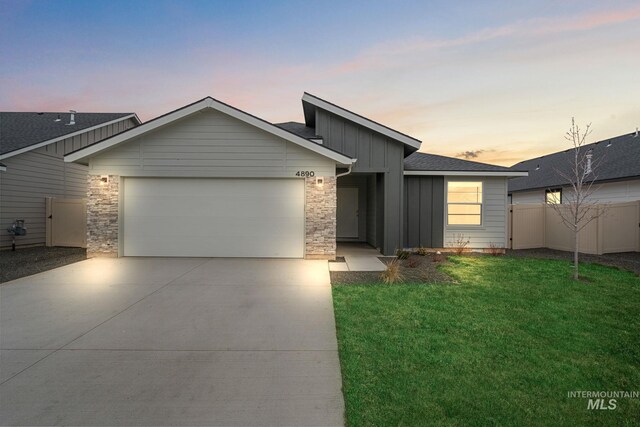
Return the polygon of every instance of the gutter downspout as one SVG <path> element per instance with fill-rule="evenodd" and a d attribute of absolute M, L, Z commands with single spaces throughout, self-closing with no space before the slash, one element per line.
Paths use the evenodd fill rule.
<path fill-rule="evenodd" d="M 348 168 L 347 172 L 335 175 L 336 179 L 343 176 L 349 175 L 352 171 L 353 163 L 358 159 L 354 159 L 354 161 L 348 167 Z"/>

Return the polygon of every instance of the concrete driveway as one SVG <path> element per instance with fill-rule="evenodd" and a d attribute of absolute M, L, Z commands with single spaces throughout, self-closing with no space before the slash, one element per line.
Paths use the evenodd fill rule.
<path fill-rule="evenodd" d="M 342 425 L 344 407 L 327 262 L 297 260 L 134 258 L 88 260 L 0 285 L 0 425 Z"/>

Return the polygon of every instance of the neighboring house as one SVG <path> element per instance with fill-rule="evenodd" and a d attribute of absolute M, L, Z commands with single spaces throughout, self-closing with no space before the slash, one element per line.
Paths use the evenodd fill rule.
<path fill-rule="evenodd" d="M 637 132 L 604 140 L 583 146 L 583 150 L 592 150 L 593 176 L 593 193 L 590 200 L 602 203 L 615 203 L 640 200 L 640 137 Z M 563 151 L 528 160 L 516 164 L 511 168 L 529 171 L 529 176 L 514 178 L 509 181 L 509 195 L 513 204 L 532 204 L 564 202 L 569 199 L 567 195 L 571 190 L 567 181 L 560 174 L 570 175 L 573 148 Z"/>
<path fill-rule="evenodd" d="M 5 230 L 17 219 L 24 219 L 28 234 L 15 240 L 18 246 L 44 245 L 46 236 L 45 202 L 47 197 L 68 198 L 85 198 L 87 194 L 87 166 L 65 163 L 62 157 L 67 153 L 92 144 L 138 125 L 141 121 L 132 113 L 46 113 L 24 112 L 0 112 L 0 249 L 11 246 L 12 236 Z"/>
<path fill-rule="evenodd" d="M 165 256 L 335 258 L 337 241 L 366 241 L 389 256 L 402 247 L 446 247 L 457 231 L 469 236 L 472 248 L 485 248 L 490 245 L 507 246 L 507 178 L 524 174 L 507 168 L 418 153 L 422 142 L 305 92 L 302 100 L 305 122 L 273 124 L 209 97 L 164 115 L 125 132 L 66 155 L 64 161 L 87 165 L 90 175 L 87 208 L 88 250 L 92 255 L 129 256 Z"/>

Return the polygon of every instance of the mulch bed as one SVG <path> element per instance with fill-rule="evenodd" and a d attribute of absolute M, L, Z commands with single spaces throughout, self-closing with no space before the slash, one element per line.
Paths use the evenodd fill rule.
<path fill-rule="evenodd" d="M 0 251 L 0 283 L 2 283 L 59 267 L 86 259 L 86 249 L 82 248 L 48 247 L 37 247 L 18 249 L 16 251 L 6 250 Z"/>
<path fill-rule="evenodd" d="M 640 276 L 640 252 L 629 252 L 627 253 L 619 253 L 600 255 L 580 254 L 580 262 L 600 264 L 619 268 L 625 270 L 631 271 Z M 573 252 L 541 248 L 539 249 L 507 250 L 507 255 L 515 257 L 523 257 L 549 259 L 565 260 L 573 262 Z"/>
<path fill-rule="evenodd" d="M 439 255 L 440 261 L 434 261 L 435 253 L 423 256 L 417 255 L 411 255 L 408 259 L 400 260 L 401 266 L 401 273 L 403 276 L 403 281 L 398 283 L 454 283 L 452 278 L 438 270 L 436 267 L 446 261 L 446 257 Z M 337 285 L 368 284 L 383 283 L 380 277 L 382 272 L 363 272 L 341 271 L 332 271 L 330 274 L 332 284 Z M 387 264 L 395 259 L 395 257 L 378 257 L 382 262 Z"/>

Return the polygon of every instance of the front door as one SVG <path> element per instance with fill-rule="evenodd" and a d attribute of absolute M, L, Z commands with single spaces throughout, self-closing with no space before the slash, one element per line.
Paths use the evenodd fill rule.
<path fill-rule="evenodd" d="M 358 238 L 358 188 L 352 187 L 337 188 L 337 238 Z"/>

